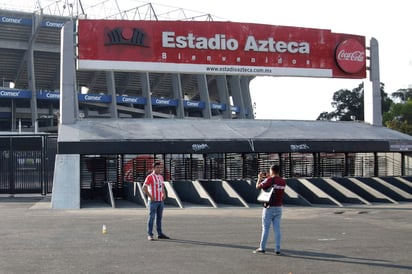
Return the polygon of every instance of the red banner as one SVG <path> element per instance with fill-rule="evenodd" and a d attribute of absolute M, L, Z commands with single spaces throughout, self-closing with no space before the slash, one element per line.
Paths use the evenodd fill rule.
<path fill-rule="evenodd" d="M 168 72 L 244 75 L 254 75 L 319 77 L 366 78 L 365 37 L 346 34 L 336 34 L 328 30 L 229 22 L 147 21 L 109 20 L 79 20 L 78 25 L 78 69 Z"/>

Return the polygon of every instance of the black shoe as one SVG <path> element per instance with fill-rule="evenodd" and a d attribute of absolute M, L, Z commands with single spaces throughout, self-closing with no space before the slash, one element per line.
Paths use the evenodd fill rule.
<path fill-rule="evenodd" d="M 276 251 L 275 254 L 279 256 L 280 254 L 281 256 L 281 252 L 280 251 Z"/>
<path fill-rule="evenodd" d="M 160 234 L 158 237 L 158 239 L 170 239 L 170 237 L 168 237 L 168 236 L 164 234 Z"/>
<path fill-rule="evenodd" d="M 254 250 L 253 253 L 256 254 L 265 254 L 265 250 L 260 250 L 262 249 L 258 248 Z"/>

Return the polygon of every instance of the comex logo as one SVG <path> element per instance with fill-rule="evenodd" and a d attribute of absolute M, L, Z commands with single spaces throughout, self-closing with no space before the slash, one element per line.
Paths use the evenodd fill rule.
<path fill-rule="evenodd" d="M 311 148 L 306 144 L 298 144 L 294 145 L 290 145 L 290 147 L 292 151 L 297 151 L 308 150 Z"/>
<path fill-rule="evenodd" d="M 197 151 L 209 149 L 209 146 L 206 144 L 192 144 L 192 147 L 193 151 Z"/>
<path fill-rule="evenodd" d="M 144 32 L 139 29 L 135 28 L 132 29 L 128 28 L 122 29 L 124 28 L 115 28 L 107 33 L 108 39 L 108 43 L 107 41 L 106 45 L 134 45 L 144 47 L 148 47 L 145 43 L 145 39 L 147 36 Z"/>

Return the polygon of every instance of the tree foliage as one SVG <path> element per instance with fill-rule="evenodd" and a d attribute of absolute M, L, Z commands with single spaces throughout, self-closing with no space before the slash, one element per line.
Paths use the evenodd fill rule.
<path fill-rule="evenodd" d="M 327 120 L 344 121 L 357 120 L 364 121 L 364 83 L 362 82 L 359 86 L 351 90 L 346 89 L 342 89 L 335 92 L 333 96 L 333 100 L 331 104 L 335 110 L 331 112 L 323 112 L 318 116 L 317 120 Z M 382 107 L 382 112 L 388 111 L 392 103 L 392 101 L 384 90 L 384 84 L 381 82 L 380 87 Z"/>
<path fill-rule="evenodd" d="M 380 84 L 381 99 L 383 118 L 382 116 L 383 125 L 387 127 L 407 134 L 412 135 L 412 88 L 400 89 L 390 95 L 396 102 L 393 101 L 384 90 L 384 83 Z M 336 91 L 333 96 L 332 106 L 335 110 L 331 112 L 323 112 L 318 116 L 317 120 L 327 120 L 344 121 L 357 120 L 364 121 L 364 86 L 362 82 L 359 86 L 351 90 L 343 89 Z"/>
<path fill-rule="evenodd" d="M 384 122 L 387 127 L 407 134 L 412 135 L 412 88 L 407 89 L 400 89 L 393 93 L 392 92 L 392 96 L 396 101 L 396 99 L 400 102 L 398 103 L 393 102 L 388 112 L 384 113 L 383 118 Z"/>

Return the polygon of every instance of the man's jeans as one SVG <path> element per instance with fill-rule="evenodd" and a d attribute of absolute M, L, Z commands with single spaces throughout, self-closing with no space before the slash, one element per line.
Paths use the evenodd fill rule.
<path fill-rule="evenodd" d="M 269 235 L 270 229 L 271 224 L 273 224 L 273 228 L 275 237 L 275 243 L 274 248 L 275 252 L 276 252 L 280 251 L 281 241 L 281 234 L 280 225 L 282 213 L 282 207 L 276 207 L 272 206 L 268 208 L 263 208 L 262 215 L 262 233 L 261 237 L 260 248 L 261 250 L 265 250 L 267 241 Z"/>
<path fill-rule="evenodd" d="M 153 236 L 153 227 L 155 216 L 156 218 L 156 227 L 158 235 L 164 234 L 162 232 L 162 218 L 164 206 L 164 202 L 163 201 L 159 202 L 148 201 L 149 209 L 149 214 L 147 224 L 147 232 L 149 236 Z"/>

